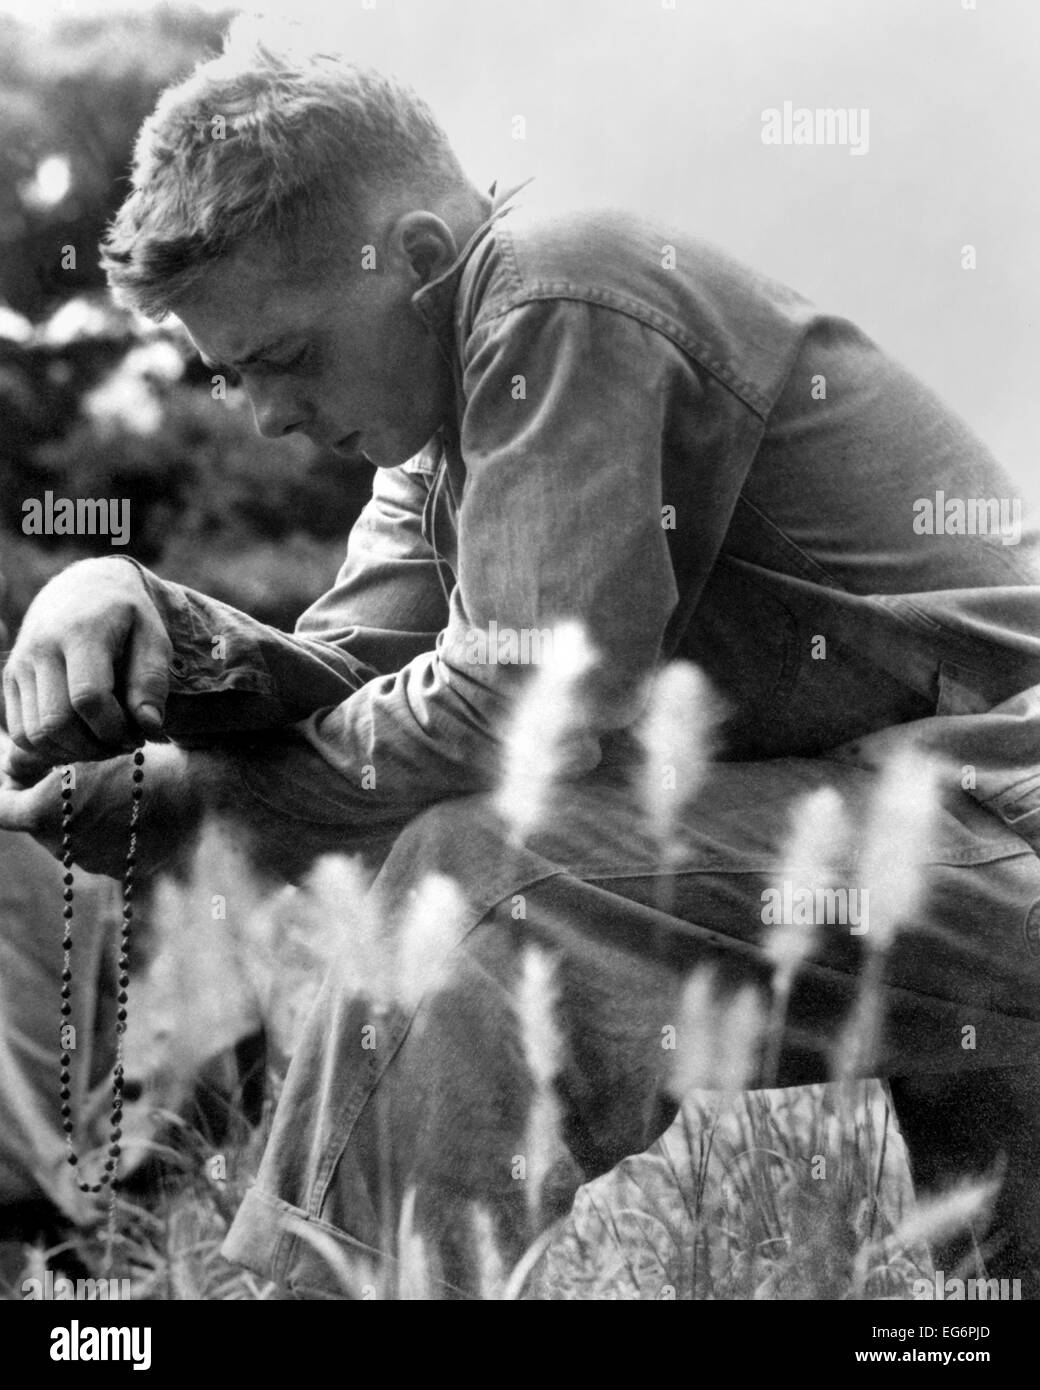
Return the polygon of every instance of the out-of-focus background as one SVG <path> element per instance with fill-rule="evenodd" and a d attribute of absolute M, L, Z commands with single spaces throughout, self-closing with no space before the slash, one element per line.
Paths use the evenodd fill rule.
<path fill-rule="evenodd" d="M 941 392 L 1009 465 L 1027 493 L 1036 491 L 1037 310 L 1040 299 L 1040 6 L 1029 0 L 669 0 L 281 0 L 281 7 L 320 39 L 410 80 L 436 107 L 472 176 L 483 184 L 535 174 L 560 202 L 622 203 L 683 224 L 856 320 Z M 0 567 L 7 577 L 6 616 L 16 622 L 42 580 L 79 554 L 112 553 L 107 537 L 25 537 L 21 529 L 23 500 L 43 496 L 129 498 L 133 555 L 162 572 L 284 625 L 330 581 L 370 479 L 299 440 L 261 442 L 241 401 L 213 401 L 209 375 L 164 332 L 146 331 L 109 307 L 97 265 L 98 235 L 123 196 L 133 136 L 163 87 L 216 47 L 232 8 L 0 0 Z M 764 145 L 762 110 L 794 106 L 869 109 L 869 150 L 860 157 L 841 147 Z M 963 269 L 963 247 L 971 245 L 978 266 Z"/>

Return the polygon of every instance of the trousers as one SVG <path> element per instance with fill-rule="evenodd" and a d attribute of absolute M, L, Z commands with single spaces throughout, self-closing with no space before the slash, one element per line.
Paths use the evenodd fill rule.
<path fill-rule="evenodd" d="M 723 995 L 750 984 L 765 999 L 774 968 L 764 897 L 784 874 L 784 840 L 799 799 L 825 785 L 838 791 L 853 827 L 865 824 L 875 774 L 842 757 L 717 764 L 685 821 L 667 873 L 626 790 L 588 783 L 558 788 L 550 821 L 521 850 L 508 841 L 486 795 L 443 801 L 407 823 L 382 858 L 363 905 L 343 904 L 344 935 L 294 1049 L 259 1172 L 230 1229 L 223 1252 L 304 1298 L 344 1296 L 344 1262 L 365 1270 L 393 1252 L 406 1204 L 449 1286 L 466 1292 L 469 1266 L 458 1236 L 481 1210 L 510 1258 L 530 1240 L 532 1203 L 526 1187 L 538 1064 L 526 1032 L 553 1029 L 556 1041 L 540 1048 L 553 1075 L 552 1161 L 536 1206 L 542 1225 L 566 1209 L 578 1186 L 652 1144 L 677 1113 L 669 1045 L 680 1017 L 683 983 L 705 966 Z M 926 896 L 885 951 L 880 979 L 882 1026 L 866 1072 L 880 1077 L 951 1073 L 1034 1062 L 1040 1031 L 1040 860 L 1030 845 L 970 798 L 956 793 L 944 806 L 923 849 Z M 822 926 L 798 971 L 787 1010 L 774 1084 L 818 1083 L 835 1075 L 835 1043 L 853 1012 L 870 947 L 869 932 L 835 921 Z M 425 895 L 432 907 L 437 971 L 389 1000 L 358 966 L 360 921 L 373 902 L 382 928 L 408 921 Z M 533 1000 L 525 964 L 532 947 L 552 966 L 551 983 L 536 975 Z M 852 882 L 857 852 L 853 843 L 843 873 Z M 454 891 L 429 893 L 431 875 Z M 750 1074 L 749 1087 L 770 1079 Z"/>

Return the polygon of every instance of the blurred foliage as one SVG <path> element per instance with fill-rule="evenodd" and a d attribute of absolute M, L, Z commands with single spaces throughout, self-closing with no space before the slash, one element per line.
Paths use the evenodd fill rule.
<path fill-rule="evenodd" d="M 217 50 L 228 17 L 163 7 L 149 13 L 63 18 L 47 31 L 7 22 L 0 34 L 0 566 L 5 582 L 4 618 L 15 625 L 40 583 L 72 560 L 92 554 L 129 553 L 167 577 L 204 590 L 284 627 L 330 583 L 343 553 L 346 534 L 370 490 L 370 473 L 354 471 L 300 439 L 261 441 L 239 392 L 213 400 L 209 376 L 176 330 L 156 329 L 114 308 L 105 291 L 96 248 L 105 226 L 124 196 L 134 138 L 162 88 L 187 73 L 197 60 Z M 57 497 L 129 499 L 131 544 L 114 552 L 107 536 L 24 536 L 23 503 L 49 490 Z M 62 268 L 63 247 L 75 247 L 75 267 Z"/>
<path fill-rule="evenodd" d="M 0 71 L 3 90 L 0 121 L 0 298 L 34 319 L 72 294 L 104 285 L 95 250 L 105 225 L 124 197 L 130 155 L 137 130 L 153 108 L 160 89 L 188 73 L 197 60 L 219 49 L 221 34 L 232 11 L 220 15 L 162 7 L 148 13 L 62 17 L 51 29 L 28 28 L 6 18 L 0 33 Z M 68 190 L 60 197 L 34 183 L 42 164 L 49 159 L 64 160 L 68 170 Z M 62 269 L 60 247 L 71 244 L 77 251 L 76 270 Z"/>

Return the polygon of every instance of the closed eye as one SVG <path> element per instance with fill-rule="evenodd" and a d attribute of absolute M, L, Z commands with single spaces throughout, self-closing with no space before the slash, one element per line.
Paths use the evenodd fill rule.
<path fill-rule="evenodd" d="M 288 359 L 260 359 L 257 365 L 274 371 L 292 371 L 301 368 L 304 364 L 308 356 L 309 348 L 305 346 Z"/>

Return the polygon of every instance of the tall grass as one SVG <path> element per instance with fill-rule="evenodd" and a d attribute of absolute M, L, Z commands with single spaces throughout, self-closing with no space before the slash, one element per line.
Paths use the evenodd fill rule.
<path fill-rule="evenodd" d="M 755 1083 L 775 1084 L 792 990 L 818 945 L 817 927 L 777 926 L 761 942 L 771 977 L 768 992 L 752 984 L 723 993 L 712 970 L 697 968 L 676 990 L 676 1045 L 665 1085 L 681 1106 L 675 1123 L 654 1147 L 580 1190 L 571 1215 L 552 1224 L 541 1199 L 554 1164 L 565 1151 L 557 1080 L 565 1062 L 555 961 L 533 946 L 521 951 L 513 1000 L 531 1092 L 524 1143 L 529 1249 L 519 1263 L 506 1257 L 492 1213 L 477 1203 L 463 1216 L 479 1297 L 767 1299 L 909 1297 L 913 1279 L 930 1275 L 927 1241 L 978 1218 L 993 1195 L 984 1183 L 957 1191 L 937 1206 L 914 1205 L 904 1149 L 882 1088 L 866 1080 L 883 1031 L 883 969 L 898 930 L 909 929 L 927 891 L 924 862 L 937 802 L 934 770 L 907 753 L 882 772 L 864 823 L 855 825 L 834 790 L 821 790 L 797 805 L 781 855 L 787 874 L 813 886 L 853 877 L 871 889 L 871 915 L 858 1000 L 834 1052 L 832 1084 L 809 1089 L 747 1091 Z M 233 843 L 215 832 L 205 837 L 190 880 L 164 886 L 155 905 L 156 950 L 131 1012 L 154 1021 L 127 1049 L 149 1076 L 148 1104 L 164 1099 L 176 1131 L 167 1139 L 165 1188 L 137 1202 L 122 1198 L 120 1259 L 138 1298 L 271 1299 L 278 1290 L 221 1261 L 218 1247 L 263 1146 L 263 1128 L 236 1144 L 229 1175 L 213 1180 L 211 1145 L 175 1120 L 176 1105 L 199 1062 L 198 1045 L 262 1019 L 276 1040 L 275 1062 L 288 1058 L 327 961 L 348 990 L 367 996 L 377 1017 L 396 1006 L 413 1007 L 445 986 L 460 902 L 458 885 L 434 874 L 421 883 L 403 923 L 392 932 L 359 865 L 337 856 L 318 862 L 304 887 L 264 894 Z M 529 682 L 508 725 L 498 807 L 514 849 L 551 822 L 553 788 L 567 772 L 570 744 L 582 731 L 579 690 L 595 659 L 579 629 L 558 630 L 553 661 Z M 678 663 L 656 677 L 638 733 L 643 758 L 632 787 L 665 869 L 678 867 L 684 818 L 708 780 L 720 708 L 700 671 Z M 343 1298 L 427 1299 L 439 1296 L 439 1263 L 418 1219 L 421 1193 L 410 1188 L 399 1213 L 383 1212 L 383 1239 L 396 1261 L 378 1270 L 351 1257 L 317 1230 L 312 1245 Z M 215 883 L 226 883 L 239 909 L 234 922 L 215 933 L 209 911 Z M 96 1237 L 85 1233 L 73 1242 L 88 1267 L 98 1260 Z M 390 1128 L 380 1129 L 389 1192 Z M 38 1270 L 47 1252 L 28 1249 L 26 1270 Z M 280 1076 L 269 1077 L 272 1105 Z"/>

